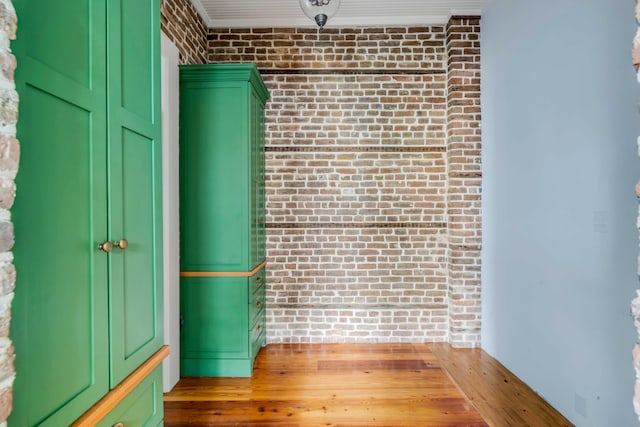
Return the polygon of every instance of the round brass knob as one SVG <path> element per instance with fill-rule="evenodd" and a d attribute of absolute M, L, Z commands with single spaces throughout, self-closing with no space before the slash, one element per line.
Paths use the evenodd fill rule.
<path fill-rule="evenodd" d="M 98 249 L 103 251 L 106 253 L 107 253 L 111 252 L 113 248 L 113 244 L 109 241 L 106 241 L 98 245 Z"/>
<path fill-rule="evenodd" d="M 123 427 L 125 426 L 123 422 L 118 422 L 116 425 L 115 423 L 113 427 Z"/>
<path fill-rule="evenodd" d="M 128 242 L 126 239 L 122 239 L 115 242 L 114 243 L 115 246 L 123 250 L 127 248 L 128 246 Z"/>

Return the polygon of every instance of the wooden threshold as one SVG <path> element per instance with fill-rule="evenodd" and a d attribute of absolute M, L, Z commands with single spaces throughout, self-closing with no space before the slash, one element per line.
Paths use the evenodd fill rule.
<path fill-rule="evenodd" d="M 114 388 L 77 420 L 72 425 L 72 427 L 89 427 L 94 426 L 112 410 L 137 386 L 156 368 L 160 365 L 165 358 L 169 355 L 169 347 L 165 345 L 138 368 Z"/>

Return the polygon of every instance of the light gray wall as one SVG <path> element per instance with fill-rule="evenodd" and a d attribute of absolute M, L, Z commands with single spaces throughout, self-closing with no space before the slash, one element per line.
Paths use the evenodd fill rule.
<path fill-rule="evenodd" d="M 180 376 L 179 282 L 179 246 L 179 158 L 178 127 L 179 105 L 179 52 L 174 43 L 163 33 L 162 38 L 162 111 L 163 133 L 163 246 L 164 260 L 163 264 L 164 274 L 164 343 L 170 346 L 170 355 L 163 363 L 163 392 L 169 392 L 179 380 Z"/>
<path fill-rule="evenodd" d="M 629 426 L 638 424 L 632 405 L 634 374 L 630 353 L 636 338 L 629 307 L 638 284 L 637 270 L 638 233 L 635 226 L 637 207 L 634 186 L 640 175 L 635 136 L 639 133 L 638 88 L 630 58 L 631 43 L 636 27 L 632 0 L 539 0 L 531 2 L 504 0 L 487 0 L 482 22 L 483 162 L 483 346 L 578 426 Z"/>

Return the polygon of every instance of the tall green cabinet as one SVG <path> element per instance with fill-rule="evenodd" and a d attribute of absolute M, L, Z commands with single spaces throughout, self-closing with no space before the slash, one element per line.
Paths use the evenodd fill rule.
<path fill-rule="evenodd" d="M 182 326 L 181 341 L 181 375 L 186 376 L 251 376 L 255 355 L 265 343 L 265 233 L 264 110 L 269 94 L 257 69 L 254 64 L 210 64 L 206 65 L 183 65 L 180 71 L 180 135 L 181 307 Z"/>
<path fill-rule="evenodd" d="M 8 422 L 14 426 L 68 426 L 75 422 L 86 425 L 122 422 L 126 425 L 161 425 L 163 413 L 160 362 L 163 353 L 162 270 L 160 79 L 160 0 L 13 0 L 19 20 L 18 36 L 12 47 L 17 59 L 16 85 L 20 98 L 20 115 L 16 134 L 21 142 L 21 165 L 16 179 L 18 190 L 13 213 L 16 240 L 14 249 L 17 278 L 11 328 L 16 357 L 13 411 Z M 123 383 L 134 389 L 130 394 L 123 393 Z"/>

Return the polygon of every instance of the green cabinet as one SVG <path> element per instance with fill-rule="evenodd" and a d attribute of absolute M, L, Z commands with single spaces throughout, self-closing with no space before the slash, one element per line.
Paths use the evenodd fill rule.
<path fill-rule="evenodd" d="M 13 210 L 16 240 L 14 251 L 17 279 L 12 318 L 11 338 L 16 350 L 16 375 L 11 426 L 69 425 L 162 347 L 161 159 L 159 79 L 160 61 L 159 0 L 67 0 L 58 3 L 47 0 L 14 0 L 20 24 L 13 50 L 17 58 L 16 85 L 20 98 L 20 117 L 16 134 L 21 142 L 21 165 L 16 181 L 19 189 Z"/>
<path fill-rule="evenodd" d="M 268 92 L 254 64 L 210 64 L 206 65 L 183 65 L 180 71 L 180 138 L 181 306 L 183 325 L 181 337 L 181 372 L 183 376 L 250 376 L 257 351 L 265 344 L 265 229 L 264 110 Z"/>

